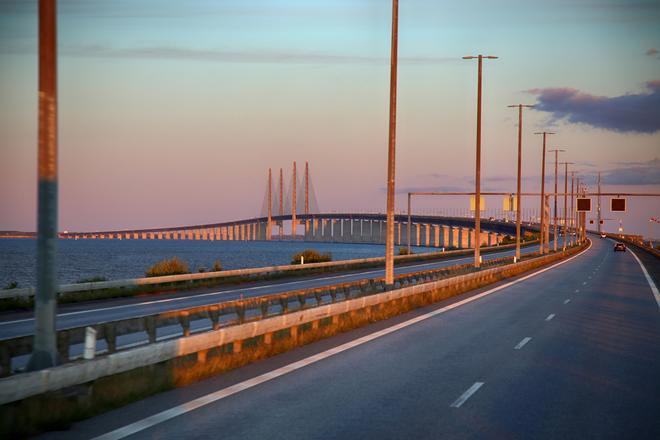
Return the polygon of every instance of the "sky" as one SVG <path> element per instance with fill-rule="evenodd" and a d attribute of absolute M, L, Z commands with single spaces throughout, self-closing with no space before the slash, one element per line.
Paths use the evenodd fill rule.
<path fill-rule="evenodd" d="M 59 0 L 59 230 L 93 230 L 171 226 L 219 222 L 258 216 L 260 212 L 269 168 L 290 175 L 293 161 L 308 161 L 321 212 L 384 211 L 387 154 L 391 2 L 387 0 L 214 0 L 169 1 L 143 0 Z M 628 0 L 516 0 L 486 1 L 400 0 L 397 162 L 397 210 L 405 209 L 407 191 L 471 191 L 474 184 L 477 62 L 460 59 L 465 55 L 496 55 L 500 59 L 484 61 L 482 171 L 484 191 L 515 191 L 517 112 L 507 104 L 537 104 L 525 112 L 523 142 L 523 191 L 539 191 L 542 141 L 534 132 L 553 130 L 548 147 L 565 149 L 561 156 L 594 190 L 595 173 L 602 172 L 604 191 L 660 191 L 660 2 Z M 37 29 L 36 0 L 0 0 L 0 230 L 34 230 L 36 225 Z M 660 198 L 632 200 L 625 216 L 605 213 L 607 230 L 615 230 L 620 219 L 627 232 L 649 233 L 648 217 L 660 217 Z M 444 197 L 415 200 L 415 209 L 428 212 L 467 208 L 468 200 Z M 554 184 L 554 167 L 548 159 L 548 184 Z M 500 208 L 501 200 L 487 200 L 488 209 Z M 522 203 L 528 210 L 539 205 L 536 199 Z M 649 232 L 660 237 L 660 226 Z"/>

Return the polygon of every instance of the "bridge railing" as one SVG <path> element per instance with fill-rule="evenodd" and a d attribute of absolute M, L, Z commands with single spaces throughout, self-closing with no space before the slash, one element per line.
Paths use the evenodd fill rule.
<path fill-rule="evenodd" d="M 386 289 L 383 277 L 372 279 L 355 281 L 317 288 L 310 288 L 171 311 L 97 323 L 91 326 L 96 330 L 96 340 L 106 347 L 101 349 L 101 353 L 111 353 L 144 344 L 152 344 L 171 337 L 186 336 L 203 331 L 217 330 L 224 327 L 256 321 L 330 303 L 340 302 L 384 292 Z M 400 288 L 476 272 L 513 263 L 513 257 L 503 257 L 484 261 L 481 269 L 475 269 L 472 264 L 466 264 L 414 272 L 396 276 L 394 288 Z M 8 339 L 0 340 L 0 376 L 12 375 L 12 358 L 31 354 L 33 335 L 27 335 Z M 57 334 L 58 349 L 61 362 L 68 362 L 80 356 L 70 356 L 71 348 L 85 342 L 87 325 L 59 330 Z M 139 340 L 122 345 L 118 343 L 118 339 L 132 335 Z M 523 255 L 522 260 L 529 260 L 538 257 L 537 252 Z M 169 334 L 158 336 L 159 331 L 167 330 Z"/>
<path fill-rule="evenodd" d="M 210 281 L 221 282 L 225 280 L 239 279 L 243 278 L 248 279 L 277 276 L 284 274 L 295 274 L 309 271 L 338 270 L 344 268 L 357 268 L 361 266 L 376 265 L 384 262 L 384 257 L 374 257 L 372 258 L 346 260 L 318 263 L 310 263 L 302 265 L 283 265 L 212 272 L 196 273 L 118 280 L 80 283 L 60 285 L 58 289 L 58 295 L 113 289 L 129 289 L 150 286 L 154 287 L 159 286 L 194 284 L 196 282 Z M 394 256 L 397 263 L 413 262 L 473 254 L 473 248 L 457 250 Z M 0 291 L 0 300 L 7 299 L 29 298 L 34 296 L 36 288 L 18 288 Z M 514 244 L 482 248 L 481 252 L 486 253 L 515 248 Z"/>

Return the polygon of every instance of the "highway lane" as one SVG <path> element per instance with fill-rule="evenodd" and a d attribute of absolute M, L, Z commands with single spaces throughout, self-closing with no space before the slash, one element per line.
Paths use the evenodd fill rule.
<path fill-rule="evenodd" d="M 384 276 L 384 269 L 368 269 L 368 270 L 339 274 L 331 274 L 308 278 L 256 283 L 251 286 L 229 286 L 205 293 L 168 295 L 155 298 L 135 298 L 128 301 L 124 300 L 105 302 L 100 305 L 94 302 L 84 305 L 78 305 L 72 309 L 65 307 L 57 315 L 57 329 L 63 329 L 95 324 L 101 322 L 115 320 L 228 301 L 244 297 L 254 297 L 300 289 L 318 287 Z M 0 316 L 0 339 L 4 339 L 31 334 L 34 328 L 34 321 L 32 317 L 21 317 L 17 319 L 11 315 Z M 396 267 L 395 272 L 401 274 L 468 263 L 474 260 L 472 255 L 448 260 L 400 266 Z M 514 255 L 513 250 L 482 255 L 485 260 Z M 523 249 L 523 253 L 536 251 L 539 246 L 531 246 Z M 207 323 L 197 323 L 192 326 L 198 328 L 208 325 Z"/>
<path fill-rule="evenodd" d="M 445 303 L 317 343 L 184 388 L 166 392 L 75 425 L 70 431 L 48 434 L 49 438 L 87 438 L 124 428 L 136 438 L 269 438 L 273 439 L 322 438 L 660 438 L 660 392 L 660 308 L 639 265 L 630 253 L 613 253 L 609 240 L 595 239 L 591 249 L 573 260 L 451 309 Z M 392 332 L 392 324 L 402 327 Z"/>

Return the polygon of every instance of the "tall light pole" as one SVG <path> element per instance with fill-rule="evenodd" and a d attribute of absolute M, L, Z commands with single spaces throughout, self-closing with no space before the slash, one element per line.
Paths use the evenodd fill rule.
<path fill-rule="evenodd" d="M 601 223 L 602 219 L 601 208 L 601 173 L 599 170 L 598 174 L 597 187 L 598 185 L 597 208 L 597 229 L 599 236 L 602 232 Z"/>
<path fill-rule="evenodd" d="M 565 173 L 564 196 L 563 220 L 563 233 L 564 237 L 563 244 L 563 250 L 567 249 L 567 243 L 568 227 L 567 223 L 568 219 L 567 214 L 568 204 L 567 200 L 568 178 L 568 165 L 574 163 L 570 162 L 562 162 L 565 167 Z"/>
<path fill-rule="evenodd" d="M 291 239 L 294 240 L 296 239 L 297 209 L 297 172 L 296 163 L 294 160 L 293 165 L 292 188 L 292 216 L 291 235 Z"/>
<path fill-rule="evenodd" d="M 57 289 L 56 259 L 57 255 L 58 184 L 57 147 L 57 9 L 55 0 L 39 0 L 39 52 L 38 56 L 39 66 L 38 125 L 38 194 L 37 271 L 37 288 L 35 298 L 35 329 L 32 353 L 27 366 L 28 370 L 38 370 L 50 367 L 57 363 L 56 329 Z"/>
<path fill-rule="evenodd" d="M 396 113 L 397 91 L 398 44 L 398 0 L 392 0 L 392 23 L 391 46 L 390 92 L 389 115 L 388 161 L 387 186 L 386 244 L 386 264 L 385 283 L 388 285 L 394 285 L 394 225 L 395 193 L 395 155 L 396 133 Z"/>
<path fill-rule="evenodd" d="M 573 170 L 571 173 L 571 210 L 570 214 L 571 234 L 571 245 L 575 245 L 575 239 L 573 234 L 575 233 L 574 210 L 574 197 L 575 177 L 575 173 Z"/>
<path fill-rule="evenodd" d="M 544 132 L 538 132 L 533 134 L 541 134 L 543 137 L 542 156 L 541 179 L 541 189 L 540 220 L 540 254 L 544 254 L 547 243 L 544 243 L 544 233 L 545 209 L 545 167 L 546 147 L 546 143 L 547 135 L 555 134 L 556 133 L 543 131 Z"/>
<path fill-rule="evenodd" d="M 464 56 L 463 59 L 478 59 L 478 82 L 477 105 L 476 149 L 475 184 L 475 238 L 474 263 L 475 267 L 480 267 L 480 246 L 481 242 L 480 223 L 480 207 L 481 209 L 480 196 L 481 152 L 481 118 L 482 96 L 482 69 L 483 59 L 496 59 L 499 57 L 493 56 L 487 56 L 480 55 L 476 56 Z"/>
<path fill-rule="evenodd" d="M 267 229 L 266 240 L 270 240 L 272 231 L 272 170 L 270 167 L 268 170 L 268 205 L 267 214 L 268 212 Z"/>
<path fill-rule="evenodd" d="M 523 120 L 522 116 L 523 112 L 523 108 L 533 108 L 533 105 L 516 104 L 518 105 L 509 105 L 508 107 L 513 108 L 517 107 L 519 119 L 518 128 L 518 145 L 517 168 L 517 193 L 516 202 L 517 206 L 516 213 L 516 251 L 515 253 L 516 261 L 520 260 L 521 225 L 521 177 L 522 155 L 522 132 Z"/>
<path fill-rule="evenodd" d="M 411 216 L 411 197 L 412 197 L 411 193 L 408 193 L 408 208 L 407 229 L 407 247 L 408 253 L 410 256 L 411 252 L 411 229 L 412 225 Z"/>
<path fill-rule="evenodd" d="M 554 191 L 554 204 L 553 227 L 553 248 L 556 253 L 557 249 L 557 237 L 558 229 L 557 222 L 558 218 L 557 213 L 557 208 L 558 186 L 558 153 L 566 151 L 562 149 L 555 149 L 549 151 L 555 153 L 555 158 Z"/>

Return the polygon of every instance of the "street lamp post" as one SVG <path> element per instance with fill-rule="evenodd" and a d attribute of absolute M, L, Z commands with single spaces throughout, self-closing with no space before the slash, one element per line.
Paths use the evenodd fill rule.
<path fill-rule="evenodd" d="M 480 211 L 481 205 L 480 200 L 481 148 L 481 118 L 482 96 L 482 69 L 483 59 L 496 59 L 499 57 L 493 56 L 487 56 L 480 55 L 476 56 L 464 56 L 463 59 L 478 59 L 478 86 L 477 109 L 476 147 L 475 194 L 475 240 L 474 263 L 475 267 L 480 267 L 480 246 L 481 242 L 480 219 Z"/>
<path fill-rule="evenodd" d="M 546 147 L 546 143 L 547 135 L 555 134 L 556 133 L 543 131 L 544 132 L 538 132 L 533 134 L 541 134 L 543 137 L 542 158 L 541 181 L 541 193 L 540 200 L 541 198 L 540 211 L 540 254 L 545 254 L 545 247 L 547 247 L 547 243 L 545 243 L 544 234 L 545 208 L 545 167 Z"/>
<path fill-rule="evenodd" d="M 395 154 L 396 132 L 396 116 L 398 49 L 398 0 L 392 0 L 392 21 L 390 87 L 388 157 L 387 190 L 386 248 L 386 260 L 385 283 L 390 286 L 394 284 L 394 219 L 395 197 Z"/>
<path fill-rule="evenodd" d="M 575 233 L 574 210 L 574 195 L 575 177 L 575 173 L 573 170 L 571 173 L 571 210 L 570 214 L 571 234 L 571 245 L 575 245 L 575 239 L 573 234 Z"/>
<path fill-rule="evenodd" d="M 556 253 L 557 249 L 557 239 L 558 227 L 557 223 L 558 219 L 557 213 L 558 185 L 558 153 L 566 151 L 562 149 L 555 149 L 549 151 L 555 153 L 555 162 L 554 185 L 554 204 L 553 227 L 553 248 Z"/>
<path fill-rule="evenodd" d="M 411 230 L 412 226 L 411 215 L 411 197 L 412 197 L 411 193 L 408 193 L 408 201 L 407 232 L 407 247 L 408 253 L 410 256 L 411 252 Z"/>
<path fill-rule="evenodd" d="M 521 169 L 522 163 L 521 159 L 522 153 L 522 132 L 523 120 L 522 116 L 524 107 L 529 108 L 535 107 L 532 105 L 516 104 L 507 106 L 511 108 L 517 107 L 519 119 L 518 128 L 518 145 L 517 168 L 517 190 L 516 205 L 517 203 L 516 212 L 516 249 L 515 253 L 516 261 L 520 261 L 521 229 Z"/>
<path fill-rule="evenodd" d="M 53 366 L 57 361 L 56 330 L 57 286 L 56 264 L 57 252 L 58 183 L 57 168 L 57 9 L 55 0 L 39 0 L 39 51 L 38 58 L 39 62 L 38 129 L 38 189 L 37 276 L 37 287 L 35 297 L 35 329 L 32 353 L 27 366 L 28 371 L 39 370 Z"/>
<path fill-rule="evenodd" d="M 566 250 L 567 246 L 568 225 L 567 224 L 568 219 L 567 214 L 568 204 L 567 200 L 568 178 L 568 165 L 574 163 L 570 162 L 563 162 L 565 169 L 564 197 L 563 220 L 563 233 L 564 237 L 563 244 L 563 250 Z"/>

